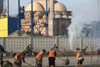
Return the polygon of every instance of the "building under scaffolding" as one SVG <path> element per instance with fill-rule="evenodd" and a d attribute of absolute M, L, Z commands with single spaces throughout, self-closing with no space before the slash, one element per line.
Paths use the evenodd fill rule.
<path fill-rule="evenodd" d="M 24 10 L 22 14 L 21 12 L 20 5 L 20 0 L 18 0 L 18 12 L 17 17 L 13 19 L 11 16 L 10 18 L 9 11 L 9 0 L 7 0 L 7 14 L 8 18 L 7 23 L 8 25 L 7 30 L 11 32 L 9 33 L 7 33 L 8 35 L 14 32 L 14 31 L 18 31 L 17 33 L 19 37 L 20 33 L 21 30 L 27 32 L 27 31 L 31 32 L 31 36 L 35 34 L 33 33 L 38 33 L 44 35 L 53 36 L 62 35 L 66 35 L 67 33 L 66 27 L 68 27 L 70 25 L 71 21 L 71 12 L 73 11 L 68 11 L 65 5 L 61 3 L 60 3 L 56 0 L 50 0 L 52 1 L 48 0 L 44 1 L 45 0 L 34 0 L 36 1 L 31 0 L 31 4 L 28 5 L 25 11 L 25 12 L 24 14 Z M 4 4 L 4 0 L 2 0 L 2 7 Z M 14 19 L 18 20 L 15 23 L 12 22 L 15 21 Z M 11 27 L 15 25 L 16 24 L 16 26 L 15 27 L 17 28 L 15 28 Z M 14 24 L 9 25 L 9 23 L 13 23 Z M 51 16 L 55 16 L 53 17 L 51 19 Z M 39 2 L 42 4 L 37 3 Z M 12 18 L 12 21 L 10 21 L 11 19 Z M 34 12 L 34 17 L 33 15 Z M 13 31 L 11 30 L 14 29 Z M 55 6 L 55 10 L 54 8 Z M 31 16 L 30 14 L 31 12 Z M 25 14 L 25 18 L 24 17 Z M 23 15 L 23 19 L 22 17 Z M 1 31 L 3 31 L 2 29 Z M 41 6 L 42 5 L 44 6 Z M 3 10 L 3 7 L 2 8 Z"/>

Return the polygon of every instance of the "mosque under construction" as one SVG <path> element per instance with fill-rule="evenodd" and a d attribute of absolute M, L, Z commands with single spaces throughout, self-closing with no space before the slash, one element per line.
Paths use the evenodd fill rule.
<path fill-rule="evenodd" d="M 17 30 L 20 31 L 24 31 L 24 33 L 31 32 L 32 30 L 34 34 L 36 33 L 40 35 L 49 36 L 54 36 L 63 35 L 67 35 L 68 30 L 66 29 L 71 23 L 72 11 L 68 11 L 68 10 L 65 5 L 61 3 L 56 0 L 36 0 L 34 1 L 33 2 L 33 6 L 31 5 L 32 3 L 28 4 L 24 12 L 23 11 L 24 15 L 24 18 L 20 18 L 21 23 L 20 24 L 18 19 L 17 21 L 16 19 L 16 22 L 13 22 L 14 20 L 11 21 L 14 23 L 10 23 L 10 22 L 9 18 L 13 18 L 11 17 L 7 18 L 9 19 L 4 20 L 5 18 L 0 19 L 0 21 L 2 21 L 2 23 L 0 23 L 0 25 L 4 24 L 3 23 L 3 22 L 7 21 L 9 22 L 6 22 L 6 26 L 5 26 L 7 30 L 5 31 L 7 32 L 3 31 L 2 32 L 0 35 L 1 37 L 4 36 L 4 37 L 7 36 L 11 35 L 13 33 Z M 32 29 L 31 27 L 31 18 L 32 18 L 30 13 L 32 12 L 32 9 L 33 11 L 33 21 L 34 25 Z M 9 30 L 10 32 L 12 28 L 13 28 L 13 32 L 12 32 L 8 34 Z M 3 8 L 4 7 L 0 4 L 2 7 L 0 7 L 1 9 L 1 13 Z M 2 27 L 1 31 L 2 30 L 3 30 L 5 29 L 1 26 L 0 27 Z M 2 3 L 5 1 L 0 0 Z M 18 24 L 18 22 L 19 23 L 19 27 Z M 21 14 L 21 9 L 20 12 Z M 20 27 L 22 28 L 17 28 Z M 33 9 L 31 8 L 33 7 Z M 14 27 L 12 27 L 13 25 Z M 18 15 L 19 17 L 19 14 Z M 8 28 L 10 29 L 7 29 Z"/>

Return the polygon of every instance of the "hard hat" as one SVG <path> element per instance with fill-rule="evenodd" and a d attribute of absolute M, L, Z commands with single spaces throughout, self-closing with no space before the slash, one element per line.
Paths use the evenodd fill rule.
<path fill-rule="evenodd" d="M 53 50 L 53 48 L 50 49 Z"/>
<path fill-rule="evenodd" d="M 76 48 L 76 50 L 80 50 L 80 48 Z"/>
<path fill-rule="evenodd" d="M 46 52 L 46 50 L 44 49 L 41 51 Z"/>
<path fill-rule="evenodd" d="M 87 45 L 86 48 L 88 48 Z"/>

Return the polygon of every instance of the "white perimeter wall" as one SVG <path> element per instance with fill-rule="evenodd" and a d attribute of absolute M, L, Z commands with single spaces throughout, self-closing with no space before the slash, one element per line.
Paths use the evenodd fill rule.
<path fill-rule="evenodd" d="M 55 44 L 58 46 L 58 50 L 60 51 L 64 51 L 62 50 L 66 49 L 66 51 L 70 50 L 69 41 L 68 42 L 68 37 L 6 37 L 4 38 L 0 38 L 0 44 L 3 45 L 5 50 L 7 51 L 14 50 L 16 52 L 25 50 L 27 45 L 29 44 L 33 44 L 32 45 L 33 50 L 37 51 L 41 51 L 42 49 L 46 49 L 47 51 L 51 50 L 49 49 L 54 47 L 54 43 Z M 82 48 L 84 46 L 88 46 L 88 51 L 91 51 L 91 47 L 93 47 L 94 52 L 96 50 L 96 46 L 100 45 L 100 38 L 86 37 L 82 37 L 74 39 L 73 44 L 73 50 L 74 52 L 77 47 Z"/>

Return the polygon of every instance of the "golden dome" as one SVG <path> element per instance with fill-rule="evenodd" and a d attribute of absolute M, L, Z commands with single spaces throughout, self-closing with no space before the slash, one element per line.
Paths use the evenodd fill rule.
<path fill-rule="evenodd" d="M 67 11 L 67 10 L 66 6 L 61 3 L 55 3 L 54 7 L 55 6 L 54 10 L 55 8 L 55 11 Z"/>
<path fill-rule="evenodd" d="M 33 2 L 33 11 L 44 11 L 44 9 L 39 3 L 35 2 Z M 26 8 L 25 12 L 26 11 L 31 11 L 31 2 Z"/>

